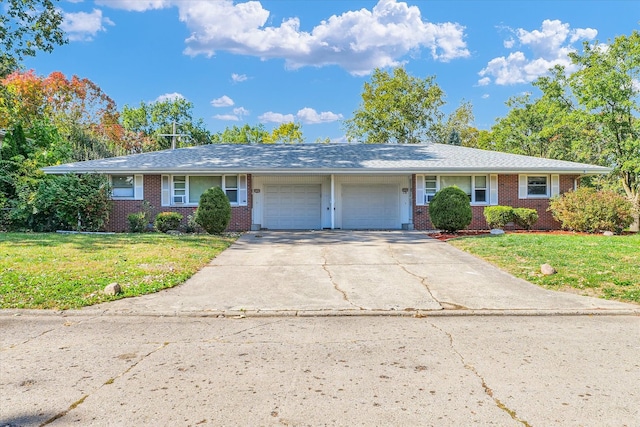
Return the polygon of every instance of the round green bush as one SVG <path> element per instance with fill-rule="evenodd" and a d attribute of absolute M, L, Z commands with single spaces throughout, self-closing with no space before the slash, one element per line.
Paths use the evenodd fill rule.
<path fill-rule="evenodd" d="M 142 233 L 146 230 L 148 222 L 146 216 L 144 212 L 140 212 L 136 213 L 128 214 L 129 231 L 132 233 Z"/>
<path fill-rule="evenodd" d="M 509 206 L 489 206 L 484 208 L 483 214 L 488 225 L 491 229 L 501 229 L 505 227 L 509 222 L 514 221 L 514 209 Z"/>
<path fill-rule="evenodd" d="M 538 213 L 535 209 L 523 208 L 514 208 L 513 211 L 513 219 L 516 225 L 527 230 L 530 230 L 534 224 L 538 221 L 539 217 Z"/>
<path fill-rule="evenodd" d="M 469 196 L 462 190 L 455 186 L 444 188 L 435 194 L 429 205 L 429 212 L 432 224 L 435 228 L 450 232 L 454 232 L 465 228 L 471 223 L 472 217 L 472 213 Z"/>
<path fill-rule="evenodd" d="M 183 218 L 181 214 L 174 212 L 160 212 L 156 217 L 154 223 L 155 230 L 165 233 L 170 230 L 177 230 L 180 226 L 180 224 Z"/>
<path fill-rule="evenodd" d="M 229 200 L 220 187 L 213 187 L 208 189 L 201 195 L 199 205 L 195 213 L 195 220 L 208 234 L 220 234 L 226 230 L 231 218 L 231 208 Z"/>

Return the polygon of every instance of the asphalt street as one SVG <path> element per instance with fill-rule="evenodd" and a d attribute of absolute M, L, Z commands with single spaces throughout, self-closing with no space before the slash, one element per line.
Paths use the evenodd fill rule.
<path fill-rule="evenodd" d="M 140 426 L 265 425 L 310 426 L 329 425 L 404 425 L 439 426 L 480 425 L 521 426 L 640 426 L 640 316 L 503 316 L 401 317 L 397 316 L 253 317 L 244 318 L 127 316 L 12 315 L 0 312 L 0 426 Z"/>

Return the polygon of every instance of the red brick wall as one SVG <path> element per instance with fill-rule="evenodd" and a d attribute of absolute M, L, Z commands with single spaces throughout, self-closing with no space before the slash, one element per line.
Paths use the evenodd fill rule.
<path fill-rule="evenodd" d="M 561 225 L 552 218 L 551 212 L 547 212 L 549 201 L 548 199 L 518 199 L 518 174 L 513 175 L 498 175 L 498 201 L 499 205 L 536 209 L 539 216 L 538 222 L 534 225 L 534 229 L 540 230 L 559 229 Z M 429 217 L 428 206 L 416 206 L 414 202 L 413 210 L 414 228 L 418 230 L 428 230 L 434 228 Z M 472 206 L 472 221 L 468 229 L 488 229 L 483 212 L 485 206 Z M 560 192 L 563 193 L 573 189 L 576 176 L 572 175 L 560 175 Z M 413 196 L 415 201 L 416 175 L 412 175 L 412 186 L 414 190 Z"/>
<path fill-rule="evenodd" d="M 183 215 L 182 225 L 186 227 L 187 221 L 187 216 L 194 214 L 196 207 L 165 207 L 161 206 L 161 175 L 144 175 L 144 199 L 149 202 L 152 215 L 154 217 L 160 212 L 177 212 Z M 120 232 L 124 232 L 128 231 L 128 222 L 127 218 L 129 214 L 134 213 L 141 212 L 143 208 L 143 201 L 125 200 L 114 200 L 112 212 L 106 227 L 107 231 Z M 251 175 L 247 175 L 247 184 L 248 206 L 239 206 L 231 208 L 232 213 L 230 222 L 227 231 L 246 231 L 250 229 L 251 223 L 252 191 L 252 182 Z"/>

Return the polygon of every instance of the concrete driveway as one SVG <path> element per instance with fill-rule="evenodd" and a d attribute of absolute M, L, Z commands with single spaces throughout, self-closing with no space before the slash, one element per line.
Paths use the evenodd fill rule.
<path fill-rule="evenodd" d="M 516 278 L 475 257 L 417 231 L 319 231 L 315 232 L 253 232 L 245 234 L 234 244 L 181 286 L 143 297 L 125 299 L 85 309 L 115 314 L 208 315 L 278 315 L 421 314 L 450 314 L 504 312 L 530 314 L 617 313 L 640 313 L 640 306 L 547 290 Z"/>

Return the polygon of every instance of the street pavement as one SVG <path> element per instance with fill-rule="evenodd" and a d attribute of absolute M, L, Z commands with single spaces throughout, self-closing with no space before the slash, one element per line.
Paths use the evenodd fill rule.
<path fill-rule="evenodd" d="M 640 426 L 640 316 L 471 316 L 401 317 L 397 316 L 253 317 L 240 318 L 121 316 L 0 316 L 0 426 L 277 426 L 466 426 Z"/>

